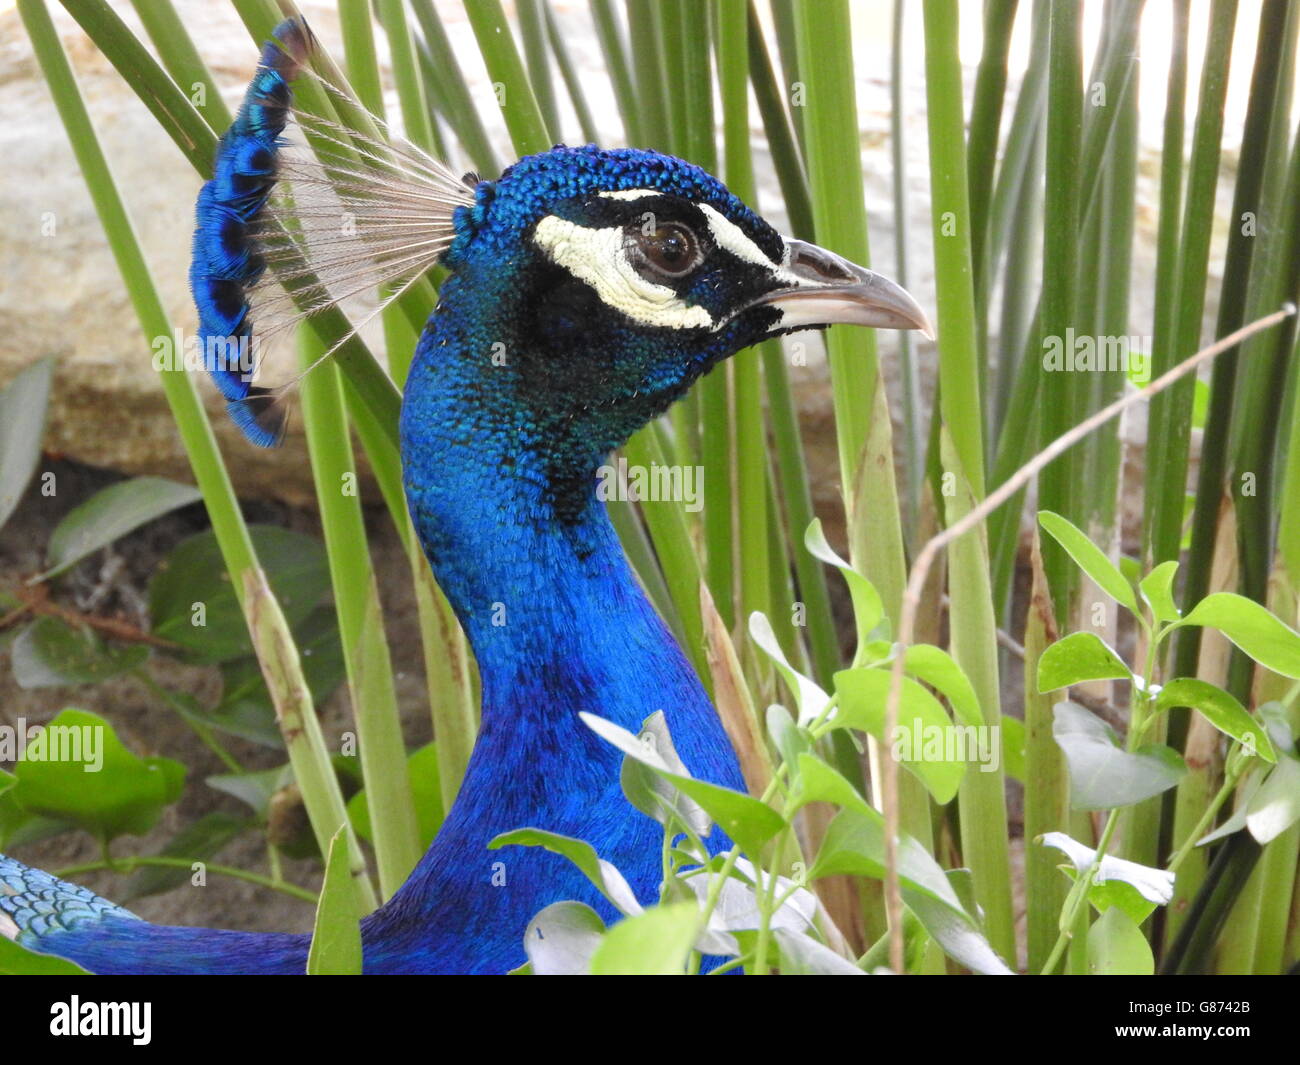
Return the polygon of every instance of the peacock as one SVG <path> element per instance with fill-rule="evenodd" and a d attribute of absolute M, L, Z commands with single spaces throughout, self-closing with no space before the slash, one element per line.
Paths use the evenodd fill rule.
<path fill-rule="evenodd" d="M 253 384 L 256 364 L 285 308 L 306 305 L 306 312 L 384 280 L 395 294 L 436 262 L 448 271 L 417 348 L 403 397 L 400 434 L 406 500 L 423 549 L 472 646 L 482 677 L 481 727 L 461 790 L 434 842 L 397 894 L 361 922 L 366 973 L 503 973 L 524 961 L 523 935 L 530 919 L 551 902 L 576 898 L 611 919 L 613 910 L 565 859 L 530 846 L 490 852 L 485 844 L 501 833 L 528 825 L 586 840 L 624 872 L 638 898 L 655 898 L 661 874 L 660 825 L 636 812 L 619 792 L 619 754 L 578 721 L 584 710 L 634 731 L 662 709 L 680 758 L 694 776 L 743 791 L 741 771 L 717 713 L 680 648 L 638 585 L 595 487 L 610 454 L 731 354 L 766 338 L 834 323 L 927 330 L 925 314 L 900 286 L 812 244 L 784 238 L 712 176 L 688 162 L 649 150 L 562 146 L 519 160 L 494 181 L 459 175 L 410 147 L 298 115 L 329 151 L 291 159 L 285 134 L 295 77 L 305 76 L 314 38 L 298 18 L 275 31 L 198 201 L 191 281 L 211 372 L 234 418 L 256 444 L 273 444 L 283 428 L 286 391 Z M 304 973 L 310 937 L 153 925 L 89 891 L 0 855 L 0 934 L 100 973 Z M 341 211 L 356 222 L 356 238 L 345 242 L 332 234 Z M 278 197 L 275 185 L 290 178 L 295 194 Z M 730 846 L 716 830 L 710 848 Z"/>

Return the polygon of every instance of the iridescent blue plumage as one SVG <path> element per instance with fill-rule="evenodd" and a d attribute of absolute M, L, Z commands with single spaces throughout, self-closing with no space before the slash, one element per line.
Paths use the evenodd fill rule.
<path fill-rule="evenodd" d="M 249 233 L 259 221 L 275 182 L 279 153 L 292 99 L 290 85 L 312 41 L 303 23 L 291 20 L 278 29 L 274 40 L 265 45 L 261 61 L 235 119 L 220 141 L 212 179 L 203 185 L 197 203 L 190 280 L 199 320 L 199 338 L 206 368 L 229 405 L 230 416 L 253 441 L 267 447 L 276 441 L 277 429 L 259 423 L 262 405 L 250 398 L 255 361 L 249 289 L 260 280 L 266 267 Z"/>
<path fill-rule="evenodd" d="M 405 390 L 400 428 L 405 490 L 419 541 L 473 648 L 482 678 L 482 723 L 461 791 L 429 851 L 396 895 L 361 923 L 367 973 L 500 973 L 522 963 L 525 925 L 546 904 L 576 898 L 613 920 L 611 907 L 566 860 L 538 848 L 486 849 L 497 834 L 529 825 L 585 840 L 622 871 L 643 903 L 658 897 L 661 826 L 631 809 L 619 790 L 621 755 L 580 723 L 584 711 L 635 731 L 649 715 L 662 710 L 679 755 L 693 775 L 737 790 L 744 786 L 734 753 L 700 680 L 638 585 L 595 488 L 610 452 L 659 415 L 717 363 L 749 344 L 800 327 L 842 321 L 914 327 L 925 319 L 897 287 L 810 245 L 785 241 L 714 178 L 689 163 L 650 151 L 560 147 L 528 158 L 471 192 L 417 158 L 436 207 L 425 235 L 451 271 L 420 339 Z M 95 972 L 301 973 L 308 937 L 151 926 L 83 890 L 0 856 L 0 912 L 27 946 L 72 958 Z M 269 47 L 199 203 L 192 278 L 206 336 L 244 335 L 250 329 L 246 287 L 264 267 L 246 228 L 265 206 L 288 99 L 286 54 L 300 55 L 307 31 L 293 23 L 278 33 L 291 48 Z M 249 381 L 215 374 L 245 432 L 266 434 Z M 715 829 L 706 844 L 715 851 L 729 842 Z"/>

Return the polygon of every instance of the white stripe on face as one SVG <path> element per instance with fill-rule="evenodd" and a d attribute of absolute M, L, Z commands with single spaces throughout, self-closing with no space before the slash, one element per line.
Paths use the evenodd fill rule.
<path fill-rule="evenodd" d="M 705 308 L 685 303 L 672 288 L 648 281 L 635 270 L 626 253 L 624 227 L 587 228 L 549 214 L 537 222 L 532 239 L 553 261 L 590 286 L 605 304 L 641 324 L 654 327 L 714 329 L 716 323 Z"/>
<path fill-rule="evenodd" d="M 784 264 L 775 264 L 741 229 L 709 204 L 696 204 L 708 223 L 714 243 L 744 262 L 763 267 L 770 271 L 774 278 L 790 287 L 806 287 L 818 284 L 789 271 Z M 786 258 L 790 255 L 787 249 Z"/>
<path fill-rule="evenodd" d="M 663 195 L 660 190 L 645 188 L 643 189 L 636 189 L 605 191 L 599 193 L 600 197 L 614 200 L 629 201 L 650 197 L 655 197 Z"/>

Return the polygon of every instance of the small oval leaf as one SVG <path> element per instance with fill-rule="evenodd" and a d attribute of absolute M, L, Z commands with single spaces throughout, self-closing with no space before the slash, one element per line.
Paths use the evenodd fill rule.
<path fill-rule="evenodd" d="M 1102 590 L 1135 615 L 1138 615 L 1138 606 L 1133 587 L 1116 566 L 1083 532 L 1062 516 L 1051 511 L 1041 510 L 1038 515 L 1040 524 L 1070 556 L 1075 562 Z"/>
<path fill-rule="evenodd" d="M 1119 656 L 1096 634 L 1084 631 L 1071 634 L 1050 645 L 1040 657 L 1038 668 L 1038 689 L 1041 694 L 1087 681 L 1111 679 L 1131 679 L 1131 672 Z"/>

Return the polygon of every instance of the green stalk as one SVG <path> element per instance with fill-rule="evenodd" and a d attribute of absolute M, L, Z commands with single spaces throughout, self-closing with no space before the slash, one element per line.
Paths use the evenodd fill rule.
<path fill-rule="evenodd" d="M 411 0 L 411 7 L 419 23 L 424 44 L 429 54 L 429 69 L 439 94 L 440 109 L 478 170 L 488 176 L 499 174 L 501 168 L 444 27 L 431 0 Z"/>
<path fill-rule="evenodd" d="M 596 143 L 600 137 L 583 89 L 581 80 L 575 68 L 553 9 L 545 5 L 544 12 L 549 43 L 582 131 L 583 139 L 590 143 Z"/>
<path fill-rule="evenodd" d="M 774 593 L 770 583 L 767 437 L 763 406 L 762 352 L 755 347 L 739 353 L 734 360 L 735 405 L 736 487 L 739 542 L 737 547 L 741 617 L 746 619 L 756 610 L 770 617 Z M 717 5 L 717 56 L 720 96 L 722 101 L 726 183 L 732 192 L 751 205 L 756 205 L 756 188 L 749 139 L 748 0 L 718 0 Z M 780 342 L 771 341 L 766 345 L 776 348 L 776 357 L 780 357 Z"/>
<path fill-rule="evenodd" d="M 346 820 L 346 812 L 305 684 L 293 676 L 297 661 L 291 634 L 258 567 L 253 547 L 209 425 L 189 375 L 182 367 L 159 374 L 206 507 L 236 595 L 243 606 L 273 695 L 283 699 L 277 705 L 290 755 L 318 840 L 328 840 Z M 110 245 L 146 336 L 171 335 L 171 328 L 80 95 L 75 78 L 44 4 L 38 0 L 22 0 L 18 8 L 61 116 Z M 370 908 L 374 905 L 359 848 L 352 839 L 352 867 L 360 899 Z"/>
<path fill-rule="evenodd" d="M 65 1 L 64 6 L 118 72 L 125 82 L 148 108 L 160 125 L 199 173 L 205 177 L 210 174 L 217 141 L 214 129 L 158 63 L 153 58 L 113 9 L 103 0 L 84 0 L 78 4 Z M 194 49 L 180 44 L 181 52 L 171 60 L 172 65 L 180 66 Z"/>
<path fill-rule="evenodd" d="M 1261 974 L 1282 974 L 1289 963 L 1287 952 L 1288 923 L 1292 918 L 1290 901 L 1295 894 L 1300 863 L 1300 824 L 1296 824 L 1274 839 L 1265 850 L 1261 871 L 1261 897 L 1264 901 L 1258 920 L 1258 930 L 1255 947 L 1255 972 Z M 1269 606 L 1278 617 L 1295 618 L 1300 597 L 1294 584 L 1288 579 L 1284 567 L 1280 567 Z M 1289 723 L 1293 733 L 1300 720 L 1300 706 L 1292 701 L 1289 708 Z M 1287 695 L 1281 694 L 1283 704 L 1287 706 Z M 1270 675 L 1269 680 L 1277 681 L 1276 675 Z"/>
<path fill-rule="evenodd" d="M 670 153 L 682 157 L 690 158 L 690 127 L 694 118 L 688 105 L 688 96 L 699 87 L 691 85 L 689 70 L 696 44 L 692 39 L 701 29 L 690 25 L 694 20 L 687 4 L 680 0 L 656 0 L 654 7 L 655 36 L 659 44 L 667 106 L 666 110 L 669 138 L 666 148 Z M 708 4 L 695 4 L 692 11 L 702 14 L 703 43 L 706 57 L 708 46 Z M 709 86 L 709 109 L 711 118 L 711 80 L 706 80 L 705 85 Z M 713 154 L 711 135 L 708 153 Z"/>
<path fill-rule="evenodd" d="M 1004 246 L 1006 250 L 1000 319 L 997 331 L 998 345 L 995 380 L 989 392 L 995 433 L 1001 438 L 1011 410 L 1012 387 L 1019 359 L 1028 345 L 1034 311 L 1034 285 L 1038 261 L 1035 251 L 1041 244 L 1041 180 L 1044 138 L 1040 111 L 1028 116 L 1024 125 L 1014 121 L 1006 162 L 999 176 L 994 198 L 994 219 L 986 249 L 991 274 Z M 1014 143 L 1024 140 L 1024 154 L 1012 172 L 1008 173 Z M 995 579 L 994 589 L 1003 589 L 1006 585 Z M 1019 508 L 1007 508 L 1011 517 L 1019 513 Z M 1005 215 L 1005 222 L 999 225 L 999 214 Z M 977 302 L 977 310 L 986 308 Z"/>
<path fill-rule="evenodd" d="M 786 108 L 785 97 L 778 82 L 755 5 L 751 0 L 748 9 L 749 66 L 751 81 L 785 206 L 791 234 L 802 239 L 812 239 L 814 227 L 807 179 L 800 150 L 795 138 L 794 126 Z"/>
<path fill-rule="evenodd" d="M 357 473 L 336 369 L 325 363 L 303 378 L 301 388 L 303 416 L 326 547 L 365 786 L 371 812 L 377 870 L 384 899 L 391 897 L 415 867 L 421 852 L 389 650 L 384 633 L 377 585 L 366 544 L 366 533 L 357 486 Z M 323 352 L 304 329 L 300 342 L 301 364 L 308 368 Z"/>
<path fill-rule="evenodd" d="M 641 146 L 645 139 L 642 131 L 641 114 L 637 104 L 637 93 L 628 59 L 628 50 L 622 25 L 612 0 L 590 0 L 590 4 L 593 20 L 624 126 L 626 143 L 633 146 Z"/>
<path fill-rule="evenodd" d="M 834 673 L 842 667 L 839 645 L 831 610 L 825 567 L 800 545 L 799 539 L 815 517 L 798 423 L 798 412 L 789 386 L 785 352 L 779 344 L 765 345 L 761 349 L 769 412 L 777 455 L 777 466 L 784 517 L 784 528 L 790 530 L 794 543 L 791 553 L 798 582 L 800 598 L 806 609 L 807 634 L 814 675 L 823 686 L 830 686 Z"/>
<path fill-rule="evenodd" d="M 994 189 L 994 169 L 997 158 L 1002 113 L 1007 77 L 1007 63 L 1018 0 L 990 0 L 985 5 L 981 56 L 977 72 L 971 108 L 968 147 L 971 255 L 976 277 L 975 285 L 977 292 L 987 287 L 987 279 L 982 276 L 984 268 L 983 252 L 989 225 L 990 200 Z M 902 7 L 901 0 L 896 0 L 896 23 Z"/>
<path fill-rule="evenodd" d="M 435 155 L 440 154 L 435 138 L 433 119 L 424 99 L 421 77 L 413 41 L 402 0 L 376 0 L 377 9 L 388 39 L 393 77 L 397 90 L 405 135 L 415 146 Z"/>
<path fill-rule="evenodd" d="M 1275 518 L 1275 442 L 1270 434 L 1253 431 L 1254 427 L 1282 425 L 1296 332 L 1293 318 L 1288 320 L 1262 343 L 1247 346 L 1240 366 L 1232 435 L 1231 477 L 1238 514 L 1238 546 L 1242 593 L 1262 603 L 1267 601 L 1269 570 L 1273 557 L 1273 525 Z M 1252 301 L 1256 295 L 1269 309 L 1297 299 L 1300 288 L 1300 266 L 1294 259 L 1300 251 L 1300 211 L 1295 200 L 1300 190 L 1300 131 L 1292 144 L 1290 167 L 1277 209 L 1271 212 L 1277 233 L 1266 245 L 1263 269 L 1256 274 L 1252 286 Z M 1243 656 L 1236 655 L 1229 683 L 1241 692 L 1249 692 L 1253 664 Z"/>
<path fill-rule="evenodd" d="M 385 115 L 382 84 L 376 52 L 371 11 L 369 0 L 339 0 L 339 18 L 343 41 L 347 76 L 361 104 L 374 115 L 382 119 Z"/>
<path fill-rule="evenodd" d="M 1300 858 L 1300 826 L 1293 826 L 1267 846 L 1258 871 L 1261 903 L 1255 917 L 1257 932 L 1253 954 L 1253 973 L 1260 975 L 1282 975 L 1285 971 L 1285 949 L 1287 925 L 1290 914 L 1289 901 L 1295 886 L 1297 863 Z M 1246 905 L 1244 896 L 1238 903 L 1239 910 Z"/>
<path fill-rule="evenodd" d="M 800 62 L 807 96 L 804 118 L 816 237 L 821 244 L 863 266 L 870 262 L 862 184 L 850 16 L 847 0 L 797 0 L 794 5 Z M 889 424 L 872 426 L 873 401 L 880 377 L 875 332 L 837 325 L 826 332 L 826 342 L 831 372 L 840 470 L 848 518 L 851 561 L 870 579 L 880 593 L 888 615 L 897 622 L 901 603 L 905 569 Z M 873 428 L 873 450 L 863 451 Z"/>
<path fill-rule="evenodd" d="M 668 105 L 665 93 L 665 72 L 656 22 L 654 0 L 626 0 L 629 47 L 636 91 L 637 105 L 636 111 L 640 114 L 640 147 L 663 150 L 670 148 L 671 136 L 668 117 Z"/>
<path fill-rule="evenodd" d="M 1281 91 L 1280 85 L 1290 79 L 1284 71 L 1294 72 L 1297 19 L 1293 4 L 1285 33 L 1279 33 L 1269 13 L 1262 10 L 1250 94 L 1241 145 L 1216 326 L 1215 337 L 1223 337 L 1244 323 L 1252 275 L 1259 277 L 1255 252 L 1258 235 L 1244 224 L 1243 217 L 1248 211 L 1261 221 L 1266 214 L 1263 197 L 1267 157 L 1284 156 L 1290 93 Z M 1223 353 L 1215 360 L 1211 371 L 1209 404 L 1203 433 L 1189 553 L 1184 571 L 1183 603 L 1188 609 L 1207 594 L 1229 453 L 1229 436 L 1238 370 L 1239 347 Z M 1194 676 L 1201 643 L 1201 628 L 1192 626 L 1178 633 L 1173 676 Z M 1186 730 L 1188 714 L 1184 709 L 1170 720 L 1171 739 L 1179 749 Z M 1276 125 L 1282 138 L 1269 134 Z"/>
<path fill-rule="evenodd" d="M 1031 558 L 1032 587 L 1027 614 L 1024 647 L 1026 753 L 1024 789 L 1025 895 L 1034 904 L 1027 907 L 1028 972 L 1041 972 L 1058 936 L 1057 920 L 1067 896 L 1066 882 L 1059 872 L 1054 852 L 1036 843 L 1048 831 L 1069 831 L 1069 786 L 1063 754 L 1052 733 L 1054 694 L 1038 692 L 1037 673 L 1040 656 L 1058 637 L 1051 597 L 1043 576 L 1038 535 L 1035 529 Z"/>
<path fill-rule="evenodd" d="M 232 117 L 210 73 L 186 31 L 171 0 L 132 0 L 132 6 L 170 75 L 182 92 L 188 93 L 190 101 L 204 113 L 212 129 L 225 129 Z M 201 104 L 194 101 L 195 95 L 201 95 Z"/>
<path fill-rule="evenodd" d="M 980 358 L 976 331 L 961 83 L 956 0 L 926 0 L 923 8 L 926 40 L 926 72 L 940 368 L 944 471 L 955 478 L 956 493 L 948 493 L 948 522 L 957 521 L 985 494 L 982 407 L 970 398 L 980 394 Z M 967 772 L 962 779 L 960 801 L 963 862 L 972 869 L 976 898 L 983 910 L 990 943 L 1007 958 L 1016 957 L 1003 774 Z M 1001 725 L 995 618 L 992 605 L 986 540 L 981 528 L 957 540 L 949 550 L 950 626 L 954 656 L 971 680 L 990 728 Z"/>
<path fill-rule="evenodd" d="M 798 28 L 799 16 L 796 6 L 797 0 L 771 0 L 770 4 L 782 74 L 782 93 L 794 107 L 793 95 L 798 85 L 807 88 L 801 76 L 801 50 L 797 40 L 801 32 Z M 807 159 L 807 131 L 801 115 L 795 115 L 794 129 L 801 150 Z"/>
<path fill-rule="evenodd" d="M 1160 375 L 1198 348 L 1206 288 L 1225 101 L 1237 9 L 1237 0 L 1214 0 L 1211 17 L 1181 233 L 1176 304 L 1166 334 L 1156 333 L 1153 343 L 1152 375 Z M 1144 514 L 1144 560 L 1148 567 L 1178 557 L 1184 511 L 1194 380 L 1188 376 L 1153 398 L 1150 404 Z"/>
<path fill-rule="evenodd" d="M 1060 338 L 1062 343 L 1075 322 L 1077 294 L 1077 246 L 1080 216 L 1079 172 L 1082 129 L 1080 88 L 1082 63 L 1081 14 L 1074 0 L 1052 0 L 1050 19 L 1045 201 L 1050 207 L 1044 219 L 1043 286 L 1041 305 L 1041 336 Z M 1073 377 L 1065 372 L 1048 372 L 1040 369 L 1040 448 L 1074 425 Z M 1065 455 L 1048 466 L 1039 476 L 1039 506 L 1077 520 L 1073 456 Z M 1052 589 L 1059 622 L 1068 619 L 1078 584 L 1075 568 L 1062 548 L 1050 541 L 1043 544 L 1043 563 L 1048 586 Z"/>
<path fill-rule="evenodd" d="M 903 34 L 905 9 L 903 0 L 894 0 L 891 23 L 891 100 L 890 133 L 892 168 L 892 192 L 896 282 L 906 290 L 909 276 L 908 262 L 909 228 L 906 187 L 905 121 L 903 61 Z M 912 332 L 899 332 L 899 370 L 904 426 L 906 492 L 904 506 L 907 528 L 916 527 L 916 509 L 924 476 L 924 440 L 921 422 L 922 399 Z M 996 128 L 993 148 L 996 153 Z"/>
<path fill-rule="evenodd" d="M 516 9 L 529 79 L 537 104 L 546 125 L 554 137 L 559 138 L 561 129 L 558 103 L 550 67 L 550 53 L 547 42 L 547 34 L 542 0 L 516 0 Z"/>
<path fill-rule="evenodd" d="M 1260 846 L 1243 829 L 1222 844 L 1167 963 L 1172 972 L 1201 972 L 1226 920 L 1260 856 Z M 1255 434 L 1243 432 L 1236 449 L 1234 475 L 1252 474 L 1258 498 L 1236 497 L 1239 514 L 1244 510 L 1249 516 L 1238 521 L 1238 546 L 1243 592 L 1259 601 L 1267 601 L 1267 562 L 1261 575 L 1259 556 L 1270 550 L 1273 488 L 1273 446 L 1262 447 L 1251 439 Z M 1245 378 L 1239 388 L 1239 407 L 1233 423 L 1244 425 L 1277 424 L 1289 366 L 1294 358 L 1297 330 L 1293 315 L 1258 349 L 1250 347 L 1241 362 Z M 1294 303 L 1300 290 L 1300 135 L 1293 143 L 1275 255 L 1271 249 L 1259 287 L 1262 298 L 1276 305 L 1286 299 Z M 1254 670 L 1252 660 L 1234 653 L 1227 686 L 1240 700 L 1249 698 Z M 1245 421 L 1246 417 L 1268 417 L 1269 422 Z"/>
<path fill-rule="evenodd" d="M 490 78 L 497 85 L 499 107 L 517 153 L 522 156 L 544 152 L 552 146 L 553 140 L 535 97 L 522 60 L 516 48 L 500 0 L 476 0 L 465 7 Z"/>
<path fill-rule="evenodd" d="M 682 625 L 684 650 L 707 688 L 711 685 L 704 644 L 704 631 L 698 590 L 703 576 L 691 539 L 685 512 L 679 502 L 659 501 L 642 506 L 643 516 L 661 563 L 669 591 Z M 652 426 L 634 435 L 624 449 L 630 464 L 648 467 L 666 464 L 665 452 Z"/>

